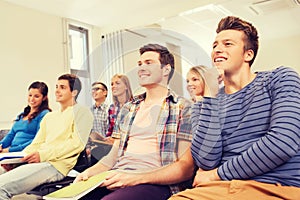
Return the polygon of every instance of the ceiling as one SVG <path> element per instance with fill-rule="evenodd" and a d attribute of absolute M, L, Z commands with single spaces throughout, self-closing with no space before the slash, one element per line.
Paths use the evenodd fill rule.
<path fill-rule="evenodd" d="M 193 40 L 199 43 L 206 48 L 210 47 L 217 23 L 222 17 L 229 15 L 235 15 L 252 22 L 258 29 L 261 38 L 268 39 L 273 39 L 277 37 L 288 37 L 292 35 L 300 35 L 300 0 L 145 0 L 143 1 L 137 0 L 44 0 L 4 0 L 8 2 L 54 15 L 72 19 L 99 27 L 105 32 L 122 29 L 132 29 L 148 25 L 153 25 L 160 28 L 160 30 L 170 30 L 178 32 L 187 36 Z"/>

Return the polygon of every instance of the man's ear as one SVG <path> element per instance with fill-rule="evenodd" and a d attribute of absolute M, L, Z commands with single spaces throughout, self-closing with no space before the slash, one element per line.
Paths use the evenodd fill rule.
<path fill-rule="evenodd" d="M 246 50 L 244 54 L 244 58 L 246 62 L 250 62 L 254 57 L 254 51 L 251 49 L 247 50 Z"/>
<path fill-rule="evenodd" d="M 78 90 L 73 90 L 72 93 L 72 97 L 74 97 L 75 98 L 78 93 Z"/>
<path fill-rule="evenodd" d="M 104 90 L 103 92 L 105 97 L 106 96 L 107 98 L 107 92 L 108 94 L 107 90 Z"/>
<path fill-rule="evenodd" d="M 163 75 L 168 76 L 169 76 L 170 72 L 171 72 L 171 68 L 170 64 L 168 64 L 163 67 L 164 68 Z"/>

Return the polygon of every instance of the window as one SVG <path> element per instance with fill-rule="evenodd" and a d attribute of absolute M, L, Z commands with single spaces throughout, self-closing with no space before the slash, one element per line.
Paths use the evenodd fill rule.
<path fill-rule="evenodd" d="M 71 70 L 79 71 L 83 72 L 84 71 L 89 71 L 89 67 L 88 56 L 89 52 L 88 48 L 88 30 L 81 27 L 78 27 L 73 25 L 69 25 L 69 52 L 70 66 Z"/>
<path fill-rule="evenodd" d="M 82 90 L 79 95 L 77 101 L 83 104 L 87 105 L 91 105 L 90 90 L 90 78 L 89 55 L 89 30 L 85 28 L 71 24 L 68 24 L 68 33 L 69 45 L 68 49 L 69 61 L 70 70 L 72 74 L 76 74 L 80 79 L 82 83 Z"/>

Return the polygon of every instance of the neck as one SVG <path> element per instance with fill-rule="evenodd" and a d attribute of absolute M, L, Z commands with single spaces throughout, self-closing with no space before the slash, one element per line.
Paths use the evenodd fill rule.
<path fill-rule="evenodd" d="M 30 114 L 31 114 L 37 111 L 39 109 L 35 108 L 31 108 L 30 111 L 29 115 Z"/>
<path fill-rule="evenodd" d="M 96 107 L 99 107 L 103 102 L 104 104 L 105 99 L 100 99 L 102 100 L 96 100 L 95 103 Z"/>
<path fill-rule="evenodd" d="M 67 109 L 68 107 L 73 106 L 77 103 L 76 102 L 75 99 L 72 99 L 66 102 L 61 102 L 61 111 L 63 111 Z"/>
<path fill-rule="evenodd" d="M 148 88 L 146 88 L 146 96 L 145 103 L 150 104 L 155 104 L 160 103 L 167 97 L 168 93 L 168 88 L 166 86 L 158 85 L 159 86 Z"/>
<path fill-rule="evenodd" d="M 248 70 L 241 70 L 237 73 L 231 74 L 226 74 L 226 71 L 225 74 L 224 83 L 225 87 L 225 91 L 227 94 L 231 94 L 236 92 L 240 90 L 253 81 L 257 74 L 251 73 L 250 68 L 243 68 Z"/>
<path fill-rule="evenodd" d="M 125 104 L 127 100 L 126 95 L 126 93 L 124 93 L 124 94 L 117 97 L 118 101 L 120 105 L 121 106 Z"/>

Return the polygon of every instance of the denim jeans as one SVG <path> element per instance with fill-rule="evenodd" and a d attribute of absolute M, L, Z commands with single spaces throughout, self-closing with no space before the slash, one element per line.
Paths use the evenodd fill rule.
<path fill-rule="evenodd" d="M 12 170 L 0 175 L 0 199 L 2 200 L 11 199 L 15 195 L 27 192 L 40 185 L 47 182 L 52 182 L 60 180 L 64 178 L 64 175 L 62 174 L 48 162 L 44 162 L 40 163 L 34 163 L 22 165 Z"/>

